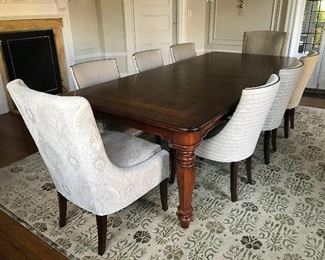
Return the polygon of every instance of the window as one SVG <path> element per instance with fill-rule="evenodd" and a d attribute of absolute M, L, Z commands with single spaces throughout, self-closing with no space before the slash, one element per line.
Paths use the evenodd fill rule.
<path fill-rule="evenodd" d="M 325 0 L 307 0 L 305 9 L 303 25 L 302 26 L 302 31 L 300 39 L 299 49 L 299 53 L 307 52 L 313 49 L 319 51 L 322 37 L 322 33 L 325 27 Z"/>

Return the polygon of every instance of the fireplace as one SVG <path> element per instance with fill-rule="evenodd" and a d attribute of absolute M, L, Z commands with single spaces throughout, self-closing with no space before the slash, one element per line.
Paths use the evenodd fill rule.
<path fill-rule="evenodd" d="M 8 92 L 5 87 L 10 80 L 16 77 L 22 78 L 28 86 L 37 90 L 53 94 L 67 91 L 69 88 L 63 40 L 62 27 L 63 25 L 62 18 L 40 18 L 38 19 L 1 20 L 0 21 L 0 37 L 5 35 L 10 36 L 17 34 L 24 36 L 21 38 L 30 38 L 28 50 L 33 47 L 35 41 L 41 39 L 42 43 L 47 42 L 48 46 L 40 49 L 36 47 L 37 53 L 32 54 L 29 50 L 27 54 L 23 51 L 23 55 L 29 55 L 26 59 L 28 62 L 28 71 L 37 68 L 39 69 L 35 76 L 28 78 L 29 73 L 17 75 L 17 71 L 15 76 L 14 72 L 10 71 L 12 65 L 6 63 L 8 54 L 5 54 L 4 48 L 0 46 L 0 90 L 5 93 L 8 104 L 9 110 L 13 111 L 17 110 Z M 40 56 L 47 55 L 47 59 L 45 62 L 46 66 L 43 63 L 35 65 L 37 55 Z M 43 77 L 44 75 L 43 69 L 47 67 L 51 69 L 51 71 L 45 80 Z M 12 46 L 16 48 L 20 43 L 21 39 L 15 39 Z M 0 41 L 0 45 L 4 45 L 4 40 Z M 20 56 L 20 54 L 16 52 L 16 56 Z M 51 52 L 48 45 L 51 45 Z M 18 67 L 21 65 L 24 66 L 24 61 Z M 51 85 L 47 83 L 51 81 Z M 58 58 L 51 58 L 55 56 Z"/>
<path fill-rule="evenodd" d="M 53 30 L 41 30 L 39 31 L 16 32 L 4 33 L 0 33 L 0 39 L 3 53 L 4 61 L 7 70 L 8 80 L 10 81 L 18 78 L 23 79 L 26 85 L 35 90 L 52 94 L 62 93 L 62 82 L 60 74 L 54 38 Z"/>

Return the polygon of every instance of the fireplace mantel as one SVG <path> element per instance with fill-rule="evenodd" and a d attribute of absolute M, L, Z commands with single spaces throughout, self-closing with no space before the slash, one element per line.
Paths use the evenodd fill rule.
<path fill-rule="evenodd" d="M 48 30 L 53 30 L 55 36 L 55 40 L 56 48 L 58 59 L 60 72 L 62 80 L 62 84 L 64 89 L 68 89 L 68 82 L 66 64 L 64 48 L 62 30 L 62 18 L 44 18 L 40 19 L 30 19 L 8 20 L 0 20 L 0 32 L 14 32 L 25 31 Z M 0 52 L 0 74 L 3 87 L 8 83 L 8 79 L 3 56 Z M 12 101 L 8 93 L 5 88 L 5 92 L 8 102 L 9 110 L 13 110 L 14 106 Z"/>

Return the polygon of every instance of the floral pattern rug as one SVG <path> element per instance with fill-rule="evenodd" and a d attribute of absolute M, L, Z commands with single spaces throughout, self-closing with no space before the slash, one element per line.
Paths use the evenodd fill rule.
<path fill-rule="evenodd" d="M 238 200 L 235 204 L 230 201 L 230 165 L 206 160 L 197 159 L 197 176 L 193 198 L 194 221 L 187 230 L 181 228 L 176 216 L 176 210 L 178 203 L 178 192 L 176 183 L 169 188 L 169 209 L 166 213 L 161 209 L 158 187 L 128 207 L 108 217 L 107 250 L 103 257 L 97 256 L 97 237 L 95 216 L 69 203 L 68 208 L 67 224 L 63 229 L 58 226 L 58 203 L 55 189 L 40 155 L 37 153 L 0 170 L 0 208 L 45 241 L 71 259 L 144 259 L 148 260 L 171 259 L 189 259 L 193 260 L 206 259 L 243 259 L 258 260 L 262 259 L 291 260 L 311 259 L 316 260 L 325 259 L 325 110 L 303 107 L 298 107 L 296 114 L 296 128 L 290 131 L 290 139 L 283 139 L 283 128 L 278 129 L 278 151 L 271 154 L 271 162 L 268 166 L 263 163 L 263 136 L 259 141 L 252 162 L 252 173 L 256 185 L 245 184 L 244 164 L 241 164 L 238 185 Z"/>

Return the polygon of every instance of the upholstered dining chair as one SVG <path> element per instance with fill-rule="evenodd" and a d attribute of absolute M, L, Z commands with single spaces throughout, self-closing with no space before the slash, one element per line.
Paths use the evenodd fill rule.
<path fill-rule="evenodd" d="M 182 43 L 173 45 L 170 47 L 172 55 L 173 60 L 176 62 L 177 62 L 194 57 L 197 55 L 195 49 L 195 45 L 192 41 L 191 43 Z"/>
<path fill-rule="evenodd" d="M 265 120 L 273 101 L 279 86 L 280 82 L 279 78 L 276 74 L 272 74 L 266 84 L 258 87 L 245 88 L 242 92 L 239 103 L 233 115 L 227 124 L 216 136 L 203 140 L 194 153 L 200 157 L 219 162 L 230 162 L 231 164 L 230 188 L 231 192 L 231 199 L 233 202 L 237 201 L 237 174 L 239 162 L 246 159 L 246 164 L 247 182 L 252 184 L 251 167 L 251 157 L 254 151 L 260 134 Z"/>
<path fill-rule="evenodd" d="M 319 59 L 319 53 L 316 51 L 311 51 L 307 54 L 308 55 L 301 58 L 300 59 L 304 64 L 303 70 L 300 78 L 295 88 L 294 89 L 287 108 L 284 118 L 284 126 L 285 138 L 289 138 L 289 122 L 292 129 L 294 129 L 294 125 L 295 109 L 299 104 L 303 94 L 308 82 L 310 79 Z"/>
<path fill-rule="evenodd" d="M 289 34 L 285 32 L 271 31 L 249 31 L 244 33 L 243 40 L 242 53 L 245 54 L 270 55 L 275 56 L 286 56 L 287 51 L 287 47 Z"/>
<path fill-rule="evenodd" d="M 134 61 L 136 68 L 138 72 L 142 72 L 156 68 L 160 67 L 164 65 L 162 57 L 161 50 L 159 49 L 155 49 L 151 50 L 146 50 L 137 52 L 133 54 Z"/>
<path fill-rule="evenodd" d="M 293 91 L 297 84 L 301 76 L 303 69 L 303 63 L 297 60 L 290 68 L 284 69 L 279 70 L 279 76 L 281 80 L 279 88 L 275 97 L 273 103 L 264 123 L 262 131 L 264 131 L 264 158 L 265 164 L 269 164 L 270 160 L 270 137 L 272 132 L 272 145 L 273 151 L 276 151 L 276 141 L 277 129 L 280 125 Z"/>
<path fill-rule="evenodd" d="M 87 100 L 81 97 L 62 97 L 39 92 L 28 88 L 22 80 L 14 80 L 6 86 L 24 120 L 39 150 L 40 154 L 57 189 L 59 202 L 59 224 L 62 228 L 66 223 L 67 200 L 96 215 L 98 234 L 98 254 L 103 255 L 106 249 L 107 215 L 123 209 L 155 187 L 160 184 L 161 203 L 164 210 L 168 210 L 167 197 L 167 191 L 169 168 L 169 155 L 157 145 L 133 136 L 119 132 L 107 131 L 101 136 L 99 132 L 90 106 Z"/>
<path fill-rule="evenodd" d="M 103 59 L 84 62 L 73 65 L 71 67 L 73 78 L 75 82 L 78 89 L 84 88 L 109 81 L 119 79 L 120 76 L 116 60 L 117 59 L 112 58 L 108 59 Z M 106 119 L 105 117 L 101 116 L 102 117 L 97 119 L 97 125 L 101 132 L 103 132 L 105 128 L 109 130 L 121 131 L 133 135 L 138 135 L 142 133 L 140 130 L 128 127 L 122 124 L 116 123 Z"/>

